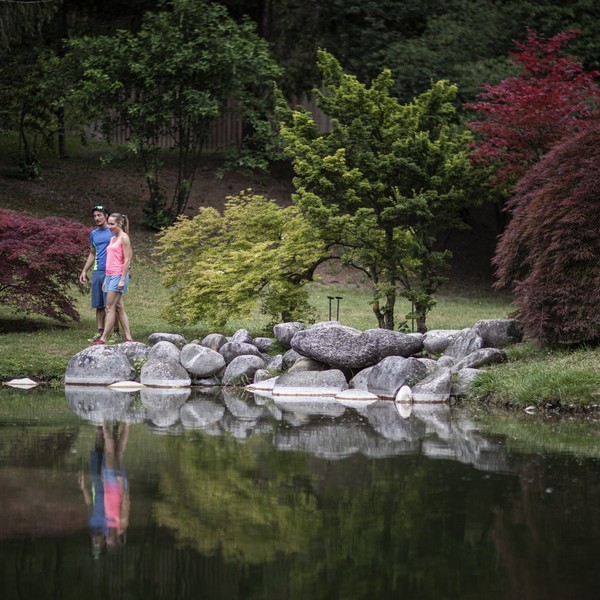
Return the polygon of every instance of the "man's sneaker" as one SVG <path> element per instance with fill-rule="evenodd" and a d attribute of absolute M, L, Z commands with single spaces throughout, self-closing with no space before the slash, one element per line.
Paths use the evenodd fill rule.
<path fill-rule="evenodd" d="M 110 335 L 107 341 L 108 344 L 115 344 L 120 342 L 121 340 L 121 336 L 119 332 L 117 332 L 113 331 Z"/>
<path fill-rule="evenodd" d="M 95 342 L 100 339 L 102 334 L 101 333 L 97 333 L 96 335 L 91 338 L 88 338 L 87 342 Z"/>

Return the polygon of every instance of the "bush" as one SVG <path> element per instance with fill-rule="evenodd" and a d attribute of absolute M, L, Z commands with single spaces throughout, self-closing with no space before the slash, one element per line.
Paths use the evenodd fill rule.
<path fill-rule="evenodd" d="M 574 344 L 600 341 L 600 213 L 598 206 L 600 187 L 600 126 L 596 125 L 574 137 L 563 141 L 544 157 L 517 185 L 516 192 L 508 206 L 512 219 L 500 240 L 493 260 L 498 278 L 497 287 L 508 286 L 512 287 L 526 336 L 544 345 Z"/>
<path fill-rule="evenodd" d="M 0 209 L 0 300 L 21 310 L 45 315 L 58 321 L 79 320 L 79 315 L 72 304 L 71 287 L 76 281 L 85 257 L 85 252 L 88 247 L 89 230 L 79 222 L 57 217 L 38 218 L 6 209 Z"/>

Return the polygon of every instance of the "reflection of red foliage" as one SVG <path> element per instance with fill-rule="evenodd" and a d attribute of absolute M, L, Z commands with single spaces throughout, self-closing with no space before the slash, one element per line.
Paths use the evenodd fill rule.
<path fill-rule="evenodd" d="M 38 218 L 6 209 L 0 209 L 0 298 L 3 303 L 10 304 L 26 311 L 45 315 L 63 322 L 68 319 L 79 320 L 79 316 L 73 305 L 70 288 L 77 280 L 77 275 L 81 269 L 88 244 L 89 229 L 78 222 L 56 217 Z"/>
<path fill-rule="evenodd" d="M 479 163 L 497 166 L 497 181 L 515 182 L 555 144 L 566 135 L 581 130 L 590 119 L 598 118 L 597 106 L 600 99 L 600 93 L 594 81 L 599 72 L 586 72 L 580 63 L 560 55 L 561 46 L 577 35 L 577 31 L 566 31 L 546 40 L 530 30 L 525 43 L 516 43 L 520 51 L 512 54 L 512 63 L 522 69 L 518 76 L 506 79 L 495 85 L 486 85 L 479 101 L 465 106 L 483 115 L 482 119 L 469 124 L 479 137 L 474 146 L 473 157 Z"/>
<path fill-rule="evenodd" d="M 600 188 L 600 125 L 596 125 L 558 145 L 517 184 L 516 193 L 507 207 L 513 216 L 499 242 L 493 262 L 497 270 L 498 286 L 512 286 L 527 336 L 546 344 L 558 344 L 600 340 L 600 212 L 599 208 Z"/>

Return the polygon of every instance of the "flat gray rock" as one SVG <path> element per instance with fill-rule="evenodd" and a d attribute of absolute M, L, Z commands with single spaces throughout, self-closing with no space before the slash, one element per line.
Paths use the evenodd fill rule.
<path fill-rule="evenodd" d="M 289 372 L 282 375 L 277 378 L 273 391 L 273 395 L 286 396 L 334 396 L 348 387 L 344 374 L 340 371 L 336 369 L 322 371 L 305 371 Z"/>

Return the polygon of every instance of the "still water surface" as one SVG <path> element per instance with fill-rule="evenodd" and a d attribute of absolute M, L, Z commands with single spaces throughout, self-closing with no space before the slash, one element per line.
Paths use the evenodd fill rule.
<path fill-rule="evenodd" d="M 0 390 L 0 598 L 5 600 L 58 598 L 141 599 L 168 598 L 221 599 L 588 599 L 600 597 L 600 425 L 594 420 L 480 413 L 442 406 L 400 410 L 390 401 L 355 408 L 334 402 L 277 401 L 240 392 L 214 395 L 185 391 L 127 393 L 70 386 L 67 390 Z"/>

